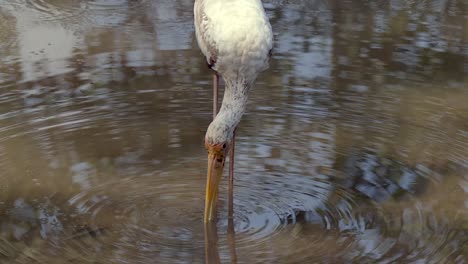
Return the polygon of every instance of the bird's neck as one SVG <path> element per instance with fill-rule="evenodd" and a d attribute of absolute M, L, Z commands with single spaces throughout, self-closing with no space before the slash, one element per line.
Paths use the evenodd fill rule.
<path fill-rule="evenodd" d="M 246 109 L 248 99 L 248 95 L 251 84 L 247 83 L 243 81 L 226 81 L 226 86 L 222 103 L 220 110 L 218 114 L 215 119 L 215 121 L 222 120 L 226 120 L 230 126 L 236 127 L 240 121 Z"/>
<path fill-rule="evenodd" d="M 251 82 L 247 82 L 243 80 L 226 80 L 225 78 L 226 85 L 223 99 L 221 107 L 219 112 L 213 121 L 210 125 L 208 129 L 207 134 L 215 137 L 223 135 L 225 138 L 225 135 L 229 139 L 240 121 L 245 111 L 247 106 L 248 94 L 251 86 Z"/>

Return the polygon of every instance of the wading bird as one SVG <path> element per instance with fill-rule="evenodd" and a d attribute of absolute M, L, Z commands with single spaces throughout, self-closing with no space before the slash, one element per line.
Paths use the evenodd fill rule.
<path fill-rule="evenodd" d="M 195 0 L 194 9 L 194 15 L 196 35 L 199 47 L 205 56 L 209 67 L 215 71 L 213 84 L 214 92 L 214 119 L 208 127 L 205 137 L 205 144 L 208 154 L 208 166 L 205 203 L 204 223 L 211 222 L 215 217 L 216 202 L 218 198 L 218 189 L 224 166 L 226 154 L 230 153 L 229 185 L 230 202 L 229 207 L 230 215 L 232 215 L 233 172 L 234 152 L 235 130 L 246 108 L 249 90 L 260 72 L 268 68 L 268 63 L 273 43 L 271 27 L 260 0 Z M 218 74 L 222 76 L 225 82 L 224 96 L 220 110 L 217 115 L 218 79 Z"/>

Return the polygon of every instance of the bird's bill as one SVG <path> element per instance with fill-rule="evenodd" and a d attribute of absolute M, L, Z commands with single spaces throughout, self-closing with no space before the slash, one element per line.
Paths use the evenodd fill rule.
<path fill-rule="evenodd" d="M 221 178 L 224 166 L 224 157 L 220 157 L 219 155 L 209 153 L 208 158 L 208 167 L 206 188 L 205 205 L 204 222 L 207 223 L 213 220 L 216 216 L 216 204 L 218 197 L 218 193 L 219 185 Z"/>

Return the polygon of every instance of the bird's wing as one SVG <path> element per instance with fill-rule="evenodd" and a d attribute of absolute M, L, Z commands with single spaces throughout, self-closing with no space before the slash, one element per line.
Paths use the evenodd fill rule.
<path fill-rule="evenodd" d="M 199 0 L 195 2 L 194 9 L 195 27 L 198 44 L 201 50 L 205 56 L 210 67 L 213 67 L 216 62 L 217 58 L 218 51 L 217 51 L 215 42 L 210 33 L 210 19 L 206 15 L 204 11 L 204 0 Z"/>

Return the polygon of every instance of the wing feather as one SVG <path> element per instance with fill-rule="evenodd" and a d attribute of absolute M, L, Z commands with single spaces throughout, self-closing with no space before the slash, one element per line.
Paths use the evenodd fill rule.
<path fill-rule="evenodd" d="M 204 11 L 204 6 L 205 0 L 196 0 L 194 7 L 194 16 L 196 36 L 198 44 L 202 52 L 205 56 L 208 64 L 213 67 L 216 62 L 218 52 L 216 48 L 216 44 L 212 37 L 209 35 L 211 25 L 210 24 L 210 19 L 206 15 Z"/>

